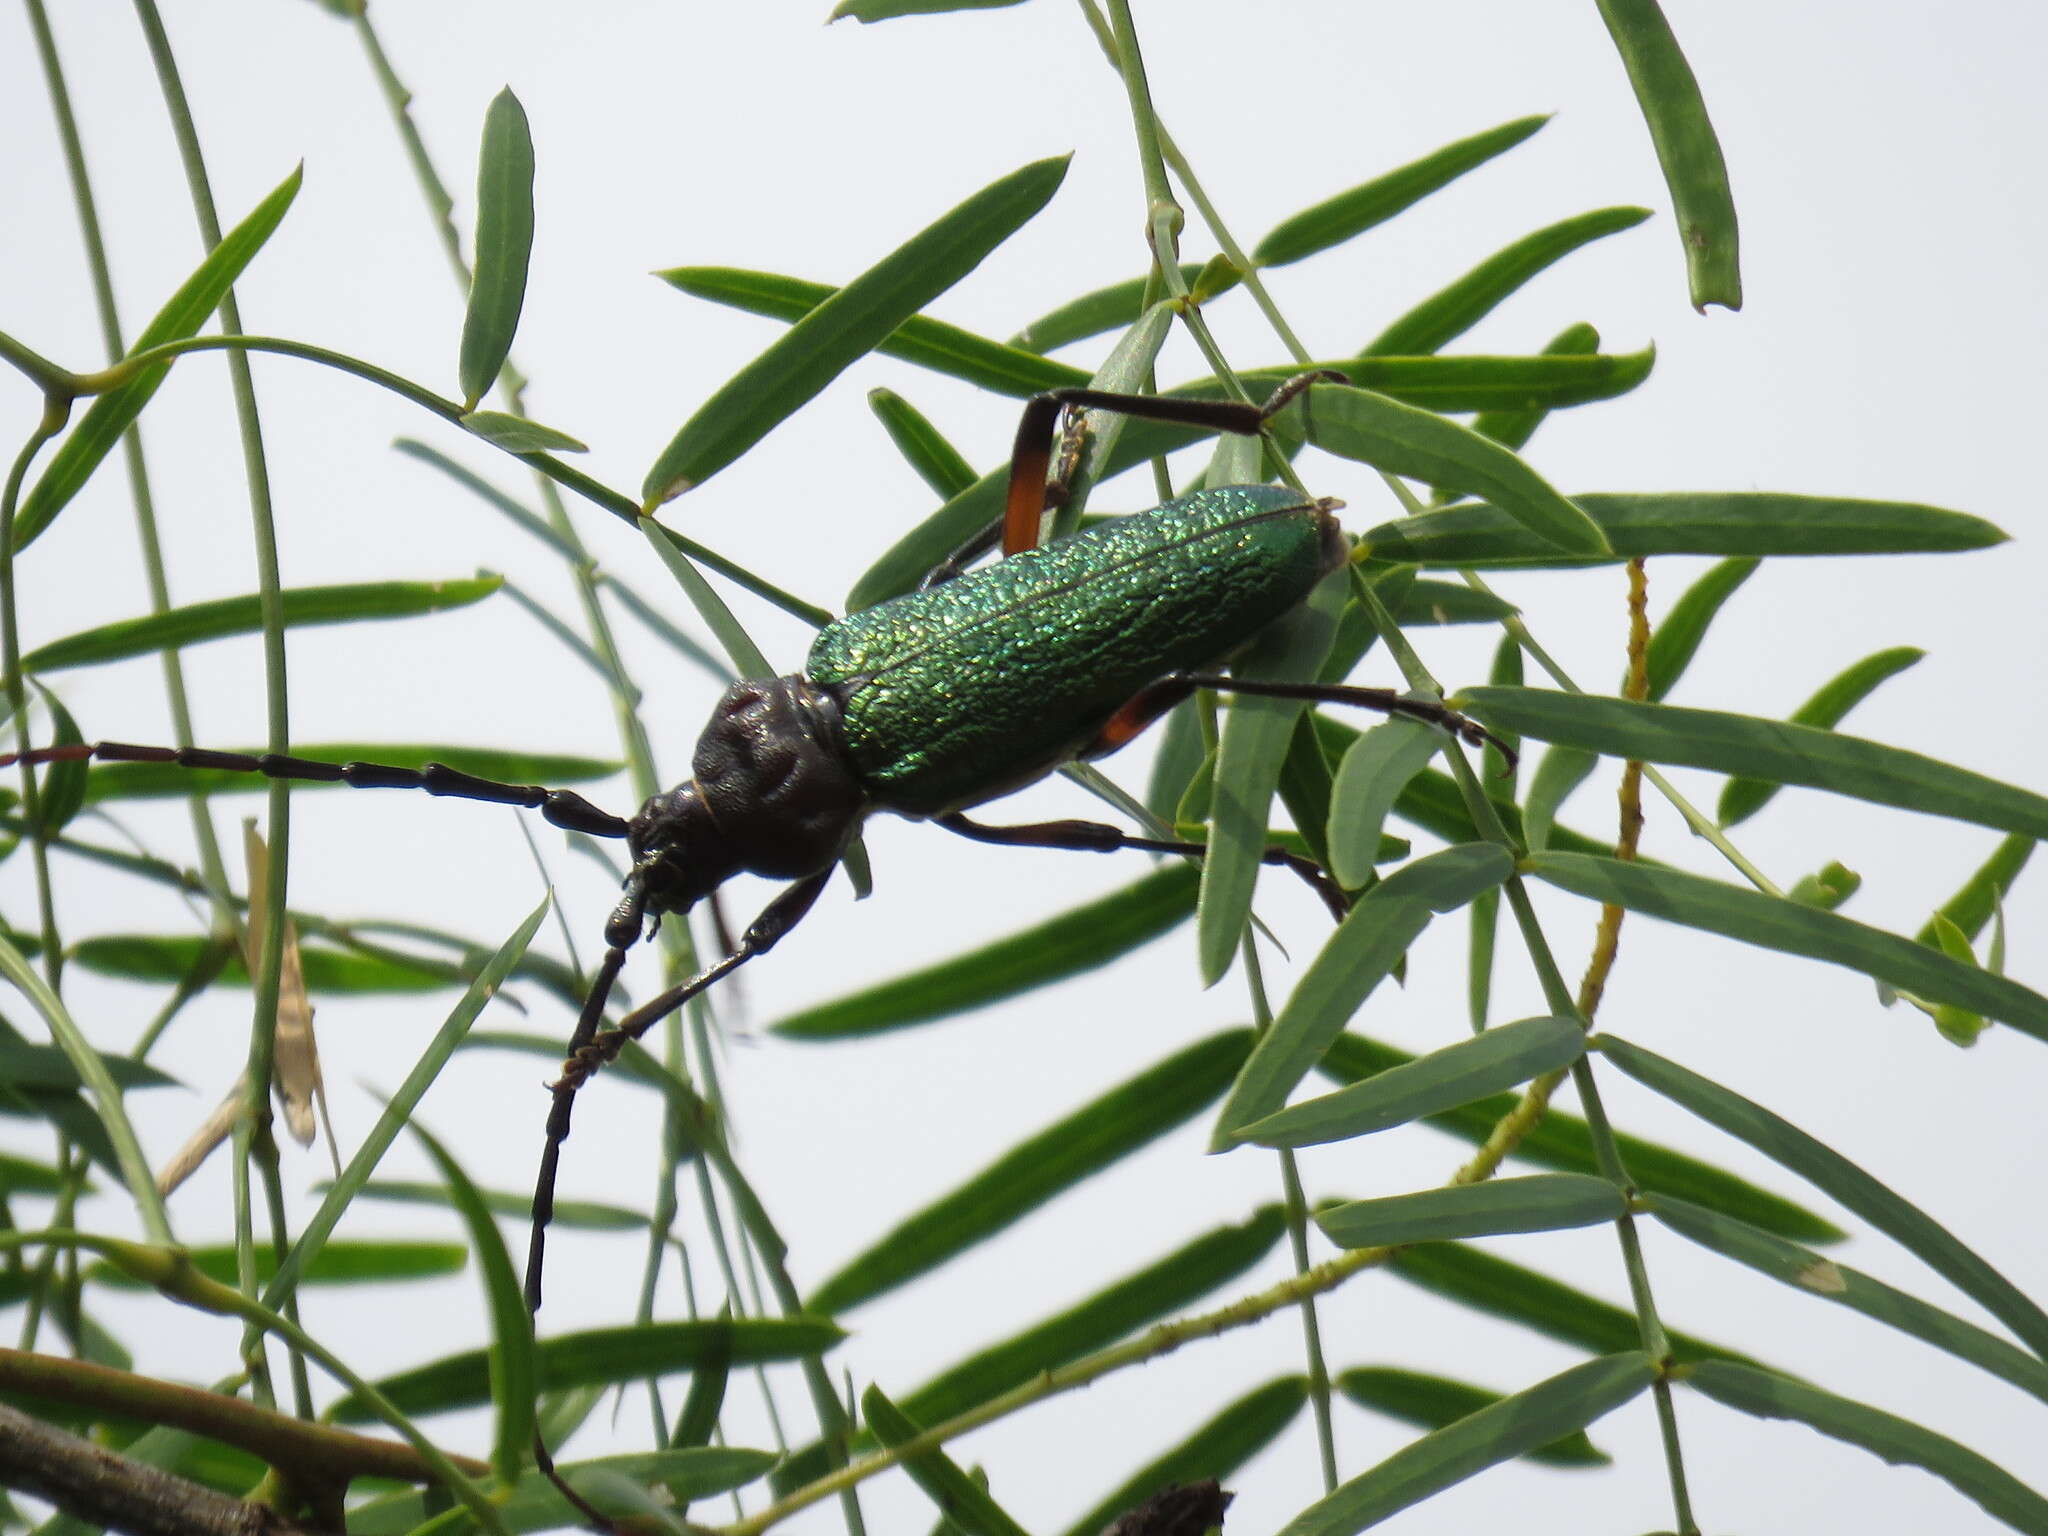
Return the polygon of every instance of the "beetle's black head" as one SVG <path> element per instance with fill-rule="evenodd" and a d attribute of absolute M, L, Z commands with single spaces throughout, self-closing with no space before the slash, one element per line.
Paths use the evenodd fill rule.
<path fill-rule="evenodd" d="M 692 780 L 646 801 L 627 827 L 634 866 L 612 928 L 636 936 L 641 917 L 684 911 L 741 871 L 787 880 L 827 869 L 843 850 L 866 809 L 865 795 L 844 754 L 837 700 L 799 676 L 737 682 L 721 697 L 697 746 Z"/>
<path fill-rule="evenodd" d="M 628 825 L 628 844 L 634 863 L 628 879 L 629 895 L 638 895 L 638 907 L 648 915 L 685 911 L 738 872 L 744 864 L 740 852 L 717 825 L 694 780 L 647 800 Z"/>

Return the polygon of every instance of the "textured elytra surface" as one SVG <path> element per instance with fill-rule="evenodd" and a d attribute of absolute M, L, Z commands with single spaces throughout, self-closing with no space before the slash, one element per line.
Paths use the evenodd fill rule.
<path fill-rule="evenodd" d="M 820 631 L 806 669 L 813 682 L 843 691 L 846 753 L 878 807 L 924 816 L 994 798 L 1041 776 L 1092 740 L 1104 722 L 1144 686 L 1171 672 L 1214 666 L 1305 597 L 1326 570 L 1326 514 L 1298 493 L 1270 485 L 1200 491 L 850 616 Z"/>

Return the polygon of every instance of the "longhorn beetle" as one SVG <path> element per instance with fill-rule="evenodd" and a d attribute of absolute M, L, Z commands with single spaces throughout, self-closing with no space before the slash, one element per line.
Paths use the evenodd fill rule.
<path fill-rule="evenodd" d="M 963 813 L 1033 783 L 1063 764 L 1111 753 L 1197 689 L 1348 704 L 1437 724 L 1475 746 L 1497 739 L 1450 707 L 1376 688 L 1238 680 L 1213 670 L 1297 604 L 1349 554 L 1331 502 L 1267 484 L 1203 489 L 1036 548 L 1048 500 L 1064 497 L 1080 453 L 1075 430 L 1048 485 L 1052 443 L 1060 414 L 1092 408 L 1250 436 L 1315 382 L 1344 380 L 1324 370 L 1290 379 L 1264 403 L 1195 401 L 1066 387 L 1031 398 L 1018 427 L 1003 518 L 931 571 L 919 590 L 825 625 L 799 674 L 735 682 L 719 700 L 695 750 L 692 777 L 620 819 L 571 791 L 489 781 L 435 763 L 419 769 L 107 742 L 56 746 L 0 757 L 0 765 L 78 760 L 158 762 L 368 788 L 399 788 L 538 809 L 550 824 L 594 836 L 626 839 L 633 861 L 605 930 L 607 949 L 587 994 L 556 1081 L 533 1203 L 526 1285 L 528 1306 L 539 1309 L 545 1234 L 577 1089 L 655 1023 L 785 936 L 811 908 L 862 820 L 878 810 L 926 820 L 978 842 L 1093 851 L 1128 849 L 1201 856 L 1203 843 L 1132 836 L 1108 824 L 1074 820 L 994 827 Z M 684 912 L 741 871 L 789 881 L 722 959 L 602 1029 L 607 999 L 629 949 L 661 915 Z M 1307 878 L 1340 917 L 1346 898 L 1324 871 L 1306 857 L 1275 847 L 1263 856 Z M 999 535 L 1005 559 L 968 571 Z"/>

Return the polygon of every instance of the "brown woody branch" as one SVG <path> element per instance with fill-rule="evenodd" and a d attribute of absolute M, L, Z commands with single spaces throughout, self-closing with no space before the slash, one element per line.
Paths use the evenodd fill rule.
<path fill-rule="evenodd" d="M 139 1462 L 131 1460 L 0 1404 L 0 1484 L 47 1501 L 76 1518 L 133 1536 L 312 1536 L 270 1508 L 241 1500 Z"/>
<path fill-rule="evenodd" d="M 85 1362 L 0 1347 L 0 1392 L 30 1395 L 103 1413 L 181 1429 L 242 1449 L 264 1461 L 292 1481 L 310 1486 L 343 1486 L 357 1476 L 374 1476 L 416 1483 L 435 1482 L 435 1475 L 414 1447 L 280 1414 L 234 1397 Z M 450 1457 L 464 1473 L 488 1477 L 489 1465 L 471 1458 Z"/>

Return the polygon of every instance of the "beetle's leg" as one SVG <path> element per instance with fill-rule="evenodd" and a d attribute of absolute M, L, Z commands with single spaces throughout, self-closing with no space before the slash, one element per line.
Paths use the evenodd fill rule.
<path fill-rule="evenodd" d="M 1064 411 L 1093 408 L 1113 410 L 1129 416 L 1246 435 L 1258 435 L 1266 422 L 1317 382 L 1349 383 L 1344 374 L 1328 369 L 1308 371 L 1286 380 L 1261 404 L 1120 393 L 1083 387 L 1066 387 L 1033 395 L 1025 405 L 1014 442 L 1004 512 L 999 524 L 983 529 L 926 574 L 921 589 L 952 579 L 997 542 L 998 527 L 1005 556 L 1036 547 L 1049 498 L 1048 480 L 1055 430 Z M 1062 462 L 1052 492 L 1062 500 L 1076 465 Z"/>
<path fill-rule="evenodd" d="M 64 761 L 128 762 L 170 764 L 189 769 L 213 769 L 264 775 L 273 779 L 345 784 L 357 788 L 411 788 L 432 794 L 538 809 L 553 825 L 599 837 L 625 837 L 629 823 L 601 809 L 573 791 L 495 781 L 471 775 L 438 763 L 428 763 L 419 769 L 361 761 L 339 764 L 273 753 L 249 754 L 194 748 L 168 748 L 104 741 L 95 743 L 58 745 L 0 757 L 0 769 L 25 760 L 35 765 Z"/>
<path fill-rule="evenodd" d="M 935 824 L 970 839 L 993 844 L 1104 852 L 1127 849 L 1201 857 L 1208 851 L 1205 843 L 1137 837 L 1109 824 L 1082 820 L 1066 820 L 1008 826 L 994 826 L 978 822 L 956 812 L 935 818 Z M 1261 862 L 1286 866 L 1310 884 L 1337 920 L 1343 920 L 1349 909 L 1348 897 L 1324 869 L 1312 859 L 1276 845 L 1263 850 Z"/>
<path fill-rule="evenodd" d="M 1187 685 L 1253 696 L 1274 697 L 1353 705 L 1389 715 L 1401 715 L 1441 727 L 1475 748 L 1489 744 L 1502 754 L 1510 772 L 1517 763 L 1517 755 L 1508 744 L 1469 717 L 1440 702 L 1412 699 L 1390 689 L 1331 684 L 1273 682 L 1204 674 L 1178 674 L 1172 679 Z"/>
<path fill-rule="evenodd" d="M 636 1040 L 652 1026 L 752 958 L 767 952 L 807 914 L 830 879 L 832 866 L 788 885 L 750 924 L 733 950 L 719 961 L 624 1016 L 614 1028 L 602 1032 L 569 1053 L 555 1091 L 569 1093 L 619 1055 L 627 1042 Z"/>

